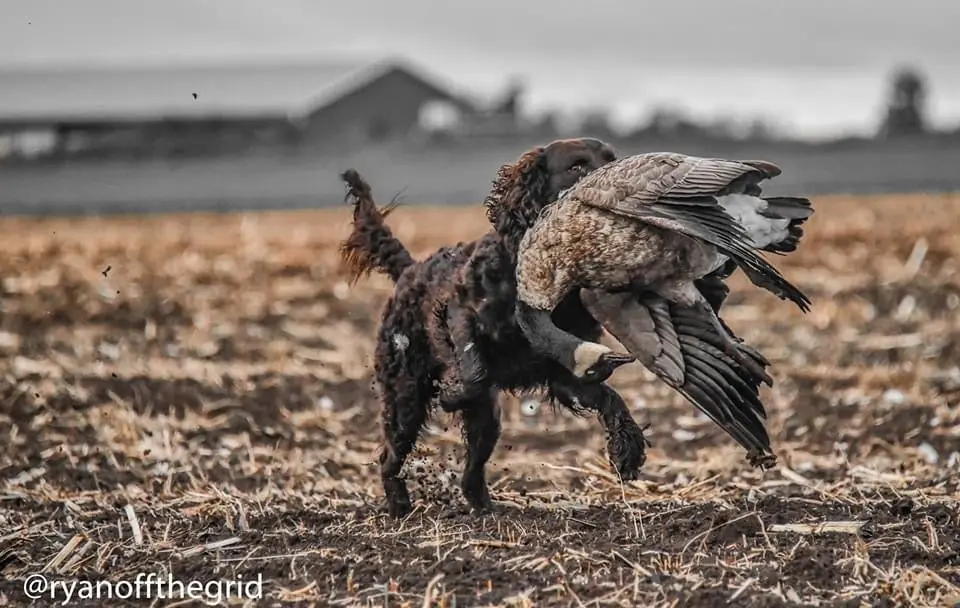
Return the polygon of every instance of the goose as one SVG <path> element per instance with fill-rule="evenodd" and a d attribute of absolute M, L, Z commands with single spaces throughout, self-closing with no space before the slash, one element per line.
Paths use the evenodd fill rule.
<path fill-rule="evenodd" d="M 719 279 L 740 267 L 752 283 L 809 312 L 811 300 L 761 256 L 760 251 L 785 254 L 795 250 L 803 234 L 802 224 L 814 213 L 810 199 L 796 197 L 762 197 L 760 183 L 782 174 L 780 167 L 768 161 L 703 158 L 666 151 L 623 157 L 592 171 L 545 209 L 521 241 L 517 256 L 517 322 L 533 349 L 561 363 L 583 382 L 603 381 L 629 358 L 597 343 L 582 340 L 558 328 L 550 317 L 557 304 L 574 289 L 579 289 L 586 306 L 638 361 L 680 392 L 754 454 L 768 452 L 769 440 L 761 422 L 766 416 L 756 394 L 760 382 L 772 385 L 764 357 L 740 341 L 722 322 L 704 289 L 705 281 Z"/>

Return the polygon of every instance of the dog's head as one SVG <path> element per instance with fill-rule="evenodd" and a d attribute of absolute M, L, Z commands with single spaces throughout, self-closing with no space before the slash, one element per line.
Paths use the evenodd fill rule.
<path fill-rule="evenodd" d="M 536 220 L 543 208 L 556 201 L 560 193 L 576 184 L 585 175 L 617 158 L 614 150 L 609 144 L 594 138 L 575 138 L 558 140 L 525 152 L 515 163 L 502 166 L 492 189 L 484 203 L 489 220 L 500 234 L 518 239 Z"/>

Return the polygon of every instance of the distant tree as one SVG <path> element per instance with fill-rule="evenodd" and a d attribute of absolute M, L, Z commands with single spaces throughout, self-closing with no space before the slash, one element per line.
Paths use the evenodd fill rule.
<path fill-rule="evenodd" d="M 744 138 L 751 141 L 758 141 L 769 142 L 779 140 L 781 136 L 775 125 L 771 123 L 769 119 L 761 117 L 757 117 L 750 120 L 746 127 L 746 131 Z"/>
<path fill-rule="evenodd" d="M 682 111 L 676 109 L 665 107 L 657 107 L 653 112 L 649 121 L 649 129 L 654 133 L 660 135 L 671 135 L 684 127 L 688 121 L 685 115 Z"/>
<path fill-rule="evenodd" d="M 493 109 L 494 113 L 507 115 L 513 117 L 517 117 L 519 112 L 520 101 L 526 88 L 521 79 L 514 77 L 509 83 L 505 92 L 499 101 L 495 104 Z"/>
<path fill-rule="evenodd" d="M 893 74 L 890 83 L 886 114 L 881 127 L 881 137 L 890 138 L 924 134 L 927 130 L 926 101 L 927 88 L 925 77 L 917 70 L 913 68 L 902 68 Z"/>
<path fill-rule="evenodd" d="M 712 137 L 724 140 L 730 140 L 743 139 L 745 136 L 745 131 L 741 120 L 731 116 L 719 115 L 701 125 L 705 132 Z"/>
<path fill-rule="evenodd" d="M 711 127 L 700 124 L 691 118 L 683 111 L 674 107 L 661 106 L 654 108 L 647 123 L 633 132 L 630 138 L 639 139 L 646 137 L 652 137 L 675 141 L 682 140 L 698 141 L 711 138 Z"/>
<path fill-rule="evenodd" d="M 593 136 L 603 139 L 612 137 L 615 135 L 608 108 L 595 107 L 586 110 L 579 115 L 579 132 L 586 136 Z"/>
<path fill-rule="evenodd" d="M 557 137 L 560 132 L 558 115 L 556 111 L 546 111 L 534 122 L 533 130 L 541 137 L 545 139 L 552 139 Z"/>

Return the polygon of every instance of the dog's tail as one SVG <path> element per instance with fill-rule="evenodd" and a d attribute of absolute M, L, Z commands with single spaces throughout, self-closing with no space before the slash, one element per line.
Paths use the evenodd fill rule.
<path fill-rule="evenodd" d="M 340 244 L 339 251 L 341 261 L 349 268 L 351 283 L 355 283 L 375 269 L 388 274 L 395 283 L 404 270 L 415 262 L 405 247 L 395 236 L 383 220 L 399 205 L 394 202 L 382 209 L 378 209 L 373 199 L 370 187 L 355 169 L 350 169 L 341 174 L 347 189 L 347 199 L 353 198 L 353 229 L 350 235 Z"/>

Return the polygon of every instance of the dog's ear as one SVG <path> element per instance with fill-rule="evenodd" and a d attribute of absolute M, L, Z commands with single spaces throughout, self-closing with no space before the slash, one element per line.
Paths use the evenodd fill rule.
<path fill-rule="evenodd" d="M 548 192 L 550 178 L 543 147 L 539 147 L 526 151 L 515 163 L 501 166 L 491 191 L 484 202 L 488 219 L 499 233 L 506 236 L 519 238 L 536 220 L 545 202 Z"/>

